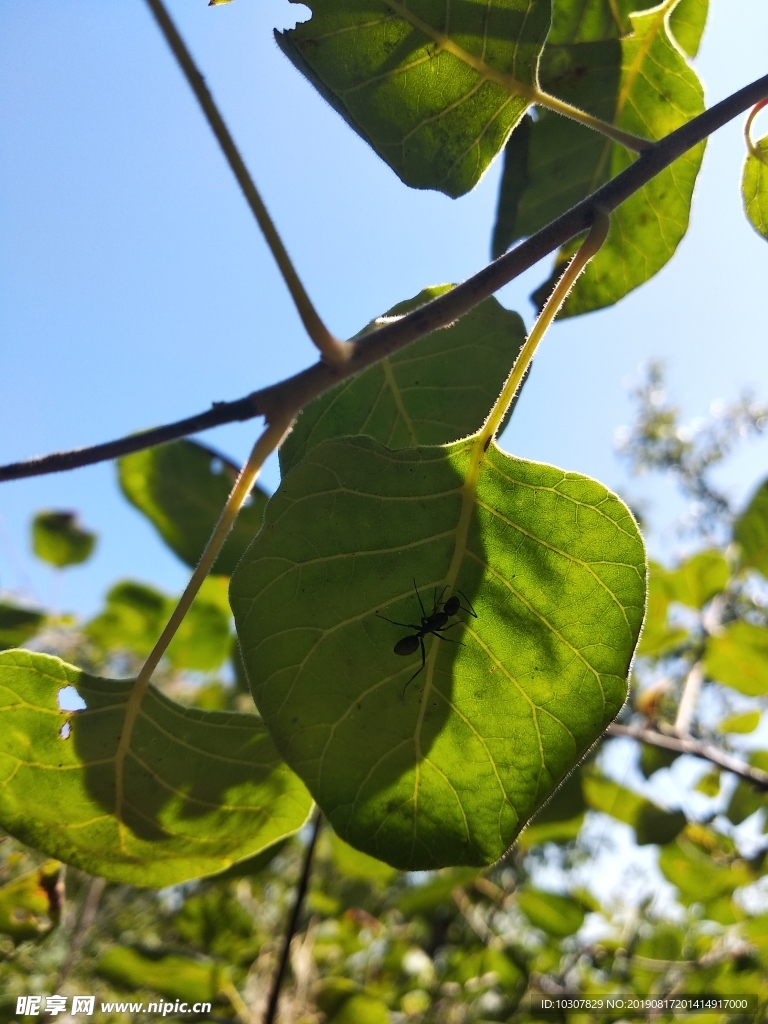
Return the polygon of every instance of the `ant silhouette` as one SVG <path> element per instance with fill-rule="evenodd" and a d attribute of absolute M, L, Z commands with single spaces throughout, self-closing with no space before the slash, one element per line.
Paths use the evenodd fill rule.
<path fill-rule="evenodd" d="M 421 611 L 421 625 L 404 623 L 389 619 L 377 611 L 378 616 L 395 625 L 414 630 L 413 634 L 402 638 L 394 645 L 393 653 L 400 656 L 411 656 L 420 646 L 421 654 L 421 665 L 406 683 L 402 691 L 403 696 L 408 686 L 425 667 L 426 657 L 424 638 L 431 634 L 439 639 L 465 646 L 462 642 L 441 635 L 449 629 L 464 623 L 460 620 L 449 624 L 449 619 L 457 615 L 459 611 L 478 617 L 468 598 L 460 591 L 456 592 L 467 602 L 468 608 L 461 603 L 460 597 L 454 594 L 445 601 L 441 600 L 448 586 L 444 587 L 439 596 L 434 588 L 432 613 L 427 615 L 414 578 L 413 585 Z"/>

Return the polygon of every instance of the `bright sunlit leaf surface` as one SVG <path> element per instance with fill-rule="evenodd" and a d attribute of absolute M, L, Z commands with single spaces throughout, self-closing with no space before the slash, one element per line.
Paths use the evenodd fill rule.
<path fill-rule="evenodd" d="M 152 687 L 144 697 L 125 758 L 121 760 L 117 751 L 133 681 L 92 677 L 54 657 L 22 651 L 0 653 L 0 825 L 22 841 L 93 874 L 138 885 L 161 887 L 224 870 L 236 861 L 252 855 L 302 826 L 312 805 L 303 784 L 282 763 L 269 736 L 255 716 L 226 712 L 206 712 L 176 704 Z M 71 711 L 75 691 L 83 710 Z M 118 786 L 118 762 L 122 781 Z"/>
<path fill-rule="evenodd" d="M 750 152 L 745 161 L 742 180 L 742 193 L 745 211 L 750 222 L 757 232 L 763 237 L 768 239 L 768 136 L 755 143 L 755 152 Z"/>
<path fill-rule="evenodd" d="M 540 72 L 543 87 L 552 94 L 642 138 L 659 139 L 704 110 L 701 83 L 669 34 L 667 18 L 672 6 L 668 3 L 630 17 L 631 31 L 615 39 L 615 22 L 608 29 L 601 20 L 582 22 L 578 41 L 546 46 Z M 514 133 L 508 144 L 493 246 L 496 255 L 522 236 L 530 235 L 630 165 L 637 155 L 577 123 L 541 108 L 537 121 Z M 560 315 L 575 315 L 610 305 L 653 276 L 671 257 L 687 229 L 692 194 L 703 153 L 702 145 L 683 155 L 613 212 L 607 241 L 579 279 Z M 562 249 L 555 272 L 557 277 L 578 245 L 578 240 Z M 552 289 L 551 279 L 533 297 L 541 304 Z M 609 33 L 587 39 L 586 27 L 592 24 L 592 31 Z"/>
<path fill-rule="evenodd" d="M 392 451 L 364 436 L 321 443 L 286 477 L 268 507 L 264 526 L 232 579 L 230 594 L 242 651 L 256 702 L 281 754 L 301 776 L 339 834 L 352 845 L 401 869 L 494 863 L 617 714 L 626 697 L 628 668 L 642 621 L 645 599 L 645 556 L 638 529 L 626 505 L 597 482 L 556 468 L 516 459 L 474 437 L 451 445 Z M 461 597 L 441 634 L 424 633 L 425 668 L 418 639 L 404 657 L 393 648 L 419 632 L 421 617 L 414 580 L 429 616 L 453 597 Z"/>
<path fill-rule="evenodd" d="M 448 327 L 429 334 L 316 399 L 302 411 L 295 426 L 280 449 L 281 472 L 284 476 L 313 446 L 328 438 L 364 433 L 393 448 L 448 443 L 477 431 L 499 393 L 525 339 L 525 328 L 520 315 L 503 307 L 495 298 L 489 298 Z M 449 289 L 448 285 L 424 289 L 420 294 L 388 310 L 387 317 L 401 316 Z"/>
<path fill-rule="evenodd" d="M 170 548 L 191 568 L 195 568 L 217 522 L 239 471 L 238 467 L 216 452 L 197 442 L 182 440 L 125 456 L 118 461 L 119 483 L 127 499 L 146 516 Z M 261 526 L 267 495 L 257 486 L 253 489 L 249 504 L 242 509 L 228 538 L 213 567 L 213 574 L 230 575 L 253 536 Z"/>
<path fill-rule="evenodd" d="M 455 198 L 474 188 L 530 102 L 523 93 L 537 84 L 537 65 L 550 23 L 550 0 L 496 0 L 492 4 L 461 0 L 307 0 L 313 16 L 290 31 L 275 33 L 281 48 L 332 105 L 409 186 L 439 190 Z"/>

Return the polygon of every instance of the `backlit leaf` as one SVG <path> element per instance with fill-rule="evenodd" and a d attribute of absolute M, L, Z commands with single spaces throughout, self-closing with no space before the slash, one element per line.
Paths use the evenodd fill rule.
<path fill-rule="evenodd" d="M 127 650 L 138 655 L 147 655 L 158 639 L 177 601 L 150 587 L 137 581 L 121 581 L 107 593 L 105 609 L 85 626 L 85 632 L 106 651 Z M 213 577 L 206 580 L 168 648 L 167 657 L 174 668 L 208 671 L 218 668 L 230 655 L 232 639 L 229 610 L 226 598 L 226 581 Z"/>
<path fill-rule="evenodd" d="M 226 967 L 218 963 L 203 961 L 172 953 L 142 951 L 124 946 L 114 946 L 101 956 L 96 966 L 96 972 L 124 989 L 150 989 L 172 1000 L 183 1000 L 189 1002 L 215 1002 L 224 983 L 228 980 Z"/>
<path fill-rule="evenodd" d="M 659 139 L 704 110 L 701 84 L 668 33 L 665 16 L 670 3 L 630 16 L 633 32 L 621 38 L 548 47 L 542 60 L 542 86 L 549 92 L 610 121 L 622 129 L 645 138 Z M 611 216 L 611 228 L 605 244 L 578 280 L 560 316 L 575 315 L 612 304 L 650 278 L 670 259 L 687 229 L 691 197 L 704 150 L 701 145 L 684 155 L 621 205 Z M 503 180 L 493 246 L 495 254 L 504 250 L 518 238 L 532 233 L 627 167 L 637 155 L 575 123 L 542 109 L 536 123 L 531 126 L 526 153 L 512 156 L 516 166 L 525 161 L 527 186 L 521 194 L 508 191 L 514 186 Z M 553 275 L 533 296 L 540 305 L 551 290 L 554 279 L 581 242 L 576 239 L 560 252 Z M 515 132 L 506 150 L 512 155 L 519 139 Z"/>
<path fill-rule="evenodd" d="M 686 54 L 690 57 L 695 57 L 698 53 L 708 14 L 709 0 L 680 0 L 671 11 L 668 24 L 672 35 Z"/>
<path fill-rule="evenodd" d="M 569 898 L 531 888 L 519 891 L 516 898 L 517 904 L 532 924 L 554 936 L 563 937 L 573 934 L 580 928 L 584 920 L 584 909 L 575 901 Z"/>
<path fill-rule="evenodd" d="M 655 6 L 658 0 L 553 0 L 553 21 L 547 44 L 560 44 L 598 41 L 618 38 L 631 33 L 630 13 Z"/>
<path fill-rule="evenodd" d="M 0 888 L 0 932 L 11 937 L 15 943 L 42 938 L 59 922 L 63 897 L 63 882 L 61 878 L 61 865 L 56 861 L 48 861 L 37 869 L 22 876 Z"/>
<path fill-rule="evenodd" d="M 37 512 L 32 523 L 33 552 L 41 559 L 59 568 L 84 562 L 92 554 L 97 536 L 82 526 L 76 513 L 67 511 Z"/>
<path fill-rule="evenodd" d="M 448 443 L 478 430 L 498 394 L 525 339 L 525 327 L 519 315 L 502 307 L 495 298 L 487 299 L 447 328 L 435 331 L 314 400 L 302 412 L 280 450 L 281 471 L 284 476 L 313 446 L 328 438 L 365 433 L 392 448 Z M 389 310 L 387 316 L 400 316 L 448 290 L 450 286 L 432 287 Z"/>
<path fill-rule="evenodd" d="M 21 646 L 27 640 L 36 634 L 47 618 L 44 612 L 21 606 L 6 600 L 0 600 L 0 650 Z"/>
<path fill-rule="evenodd" d="M 710 852 L 691 840 L 686 833 L 662 849 L 659 861 L 659 867 L 666 878 L 680 890 L 682 903 L 689 904 L 695 902 L 708 902 L 719 896 L 728 894 L 754 880 L 754 875 L 743 860 L 727 864 L 719 864 L 711 857 Z"/>
<path fill-rule="evenodd" d="M 652 657 L 661 657 L 680 645 L 687 637 L 686 631 L 679 627 L 669 626 L 668 615 L 671 599 L 667 581 L 667 570 L 655 563 L 650 563 L 648 598 L 648 605 L 641 638 L 637 654 Z"/>
<path fill-rule="evenodd" d="M 676 837 L 686 825 L 686 817 L 680 812 L 671 812 L 659 807 L 645 798 L 603 776 L 590 772 L 585 775 L 583 784 L 586 801 L 592 809 L 605 813 L 635 829 L 638 845 L 658 844 L 664 845 Z"/>
<path fill-rule="evenodd" d="M 182 440 L 125 456 L 117 462 L 120 485 L 127 499 L 145 515 L 175 554 L 191 568 L 195 568 L 221 513 L 240 468 L 217 452 L 197 442 Z M 267 499 L 266 493 L 257 486 L 253 489 L 249 505 L 242 509 L 228 538 L 213 567 L 214 573 L 230 576 L 248 544 L 260 528 Z"/>
<path fill-rule="evenodd" d="M 526 823 L 599 736 L 625 701 L 627 672 L 644 610 L 645 566 L 642 542 L 628 508 L 598 482 L 548 466 L 516 459 L 474 437 L 452 445 L 390 451 L 368 437 L 331 440 L 315 447 L 285 479 L 269 505 L 264 527 L 236 572 L 229 590 L 243 656 L 258 707 L 283 756 L 302 777 L 338 833 L 352 845 L 401 869 L 490 864 L 503 854 Z M 417 627 L 394 625 L 381 616 L 406 624 L 421 621 L 413 580 L 427 605 L 458 593 L 477 612 L 459 611 L 443 639 L 427 635 L 425 671 L 420 672 L 420 646 L 399 658 L 393 647 Z"/>
<path fill-rule="evenodd" d="M 743 779 L 740 779 L 731 797 L 726 813 L 729 820 L 736 825 L 740 824 L 758 810 L 766 806 L 766 793 Z M 757 750 L 751 752 L 748 759 L 750 766 L 768 772 L 768 751 Z"/>
<path fill-rule="evenodd" d="M 768 693 L 768 629 L 744 621 L 736 621 L 720 635 L 708 637 L 705 658 L 705 670 L 710 677 L 748 696 L 760 696 Z"/>
<path fill-rule="evenodd" d="M 290 31 L 275 33 L 280 47 L 348 123 L 410 187 L 438 189 L 455 198 L 474 188 L 530 102 L 524 97 L 537 83 L 537 64 L 550 24 L 550 0 L 498 0 L 492 5 L 464 2 L 452 5 L 423 0 L 307 0 L 313 16 Z"/>
<path fill-rule="evenodd" d="M 749 712 L 732 715 L 720 721 L 717 726 L 718 732 L 746 734 L 753 732 L 757 727 L 760 721 L 761 715 L 760 711 L 755 710 Z"/>
<path fill-rule="evenodd" d="M 760 485 L 744 511 L 734 523 L 734 538 L 740 547 L 742 564 L 747 567 L 756 569 L 768 577 L 768 479 Z"/>
<path fill-rule="evenodd" d="M 282 764 L 271 740 L 255 716 L 228 712 L 205 712 L 176 704 L 152 687 L 143 698 L 125 759 L 118 750 L 133 682 L 95 678 L 50 656 L 22 651 L 0 653 L 0 825 L 22 841 L 93 874 L 138 885 L 165 886 L 218 871 L 261 850 L 302 826 L 312 805 L 302 783 Z M 58 701 L 63 691 L 75 692 L 86 707 L 79 711 L 62 710 Z"/>
<path fill-rule="evenodd" d="M 722 553 L 716 550 L 706 550 L 697 553 L 682 563 L 678 569 L 665 573 L 662 577 L 664 586 L 671 600 L 677 601 L 691 608 L 700 609 L 717 594 L 724 590 L 730 576 L 729 567 Z"/>
<path fill-rule="evenodd" d="M 768 135 L 755 143 L 755 151 L 748 153 L 744 166 L 742 180 L 742 194 L 746 216 L 757 232 L 764 238 L 768 239 Z"/>

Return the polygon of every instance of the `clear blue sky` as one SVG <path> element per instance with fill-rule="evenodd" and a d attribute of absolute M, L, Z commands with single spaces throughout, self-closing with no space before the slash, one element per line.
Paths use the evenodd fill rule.
<path fill-rule="evenodd" d="M 28 0 L 0 5 L 0 239 L 0 323 L 3 369 L 0 379 L 0 462 L 99 441 L 195 412 L 281 378 L 313 361 L 314 355 L 227 167 L 142 1 L 109 5 L 91 0 Z M 202 0 L 174 0 L 170 7 L 218 99 L 311 294 L 333 330 L 347 336 L 394 303 L 431 284 L 463 279 L 487 261 L 500 168 L 497 162 L 472 194 L 458 201 L 407 189 L 319 97 L 279 51 L 270 32 L 304 17 L 307 9 L 279 0 L 243 0 L 213 9 Z M 768 400 L 766 313 L 768 246 L 745 224 L 738 189 L 743 146 L 739 121 L 712 138 L 694 205 L 692 226 L 675 259 L 657 278 L 612 309 L 554 326 L 503 443 L 513 453 L 585 472 L 636 495 L 648 489 L 630 482 L 612 452 L 613 431 L 631 417 L 625 387 L 644 359 L 665 359 L 672 392 L 689 418 L 704 413 L 713 399 L 734 397 L 747 385 Z M 0 585 L 91 614 L 111 581 L 129 575 L 178 591 L 187 573 L 119 494 L 110 464 L 0 487 Z M 697 65 L 711 103 L 767 71 L 768 7 L 764 0 L 712 0 L 712 16 Z M 41 507 L 75 508 L 100 535 L 99 551 L 85 567 L 68 570 L 61 585 L 28 554 L 28 520 Z M 746 448 L 725 476 L 737 495 L 744 496 L 768 470 L 768 443 Z M 237 458 L 245 455 L 258 428 L 255 422 L 211 431 L 206 440 Z M 503 291 L 499 298 L 531 320 L 528 293 L 547 273 L 543 266 Z M 658 521 L 672 512 L 673 504 L 658 491 Z M 277 486 L 277 466 L 269 465 L 263 482 Z"/>

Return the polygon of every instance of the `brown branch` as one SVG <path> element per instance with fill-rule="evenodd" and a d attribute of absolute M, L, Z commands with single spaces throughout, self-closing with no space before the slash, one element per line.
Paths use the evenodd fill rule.
<path fill-rule="evenodd" d="M 760 790 L 768 791 L 768 772 L 749 766 L 738 759 L 705 742 L 688 737 L 674 736 L 638 726 L 629 726 L 613 723 L 606 731 L 606 735 L 616 737 L 623 736 L 638 740 L 647 744 L 683 754 L 688 754 L 708 761 L 748 782 Z"/>
<path fill-rule="evenodd" d="M 316 364 L 287 379 L 232 402 L 216 403 L 209 411 L 134 436 L 86 448 L 54 454 L 0 467 L 0 482 L 77 468 L 146 448 L 226 423 L 262 415 L 269 419 L 288 410 L 294 412 L 347 377 L 356 374 L 437 329 L 445 327 L 591 225 L 598 207 L 610 212 L 688 150 L 705 140 L 709 135 L 768 95 L 768 74 L 726 98 L 644 151 L 633 164 L 577 205 L 458 286 L 400 318 L 389 322 L 350 344 L 351 356 L 343 366 L 333 367 L 323 363 Z"/>
<path fill-rule="evenodd" d="M 265 1014 L 263 1024 L 274 1024 L 276 1017 L 282 983 L 289 959 L 291 943 L 296 930 L 308 887 L 314 851 L 321 825 L 322 817 L 320 809 L 316 808 L 314 814 L 311 837 L 304 853 L 302 868 L 291 913 L 287 922 L 284 934 L 280 958 L 273 976 L 271 989 Z"/>

